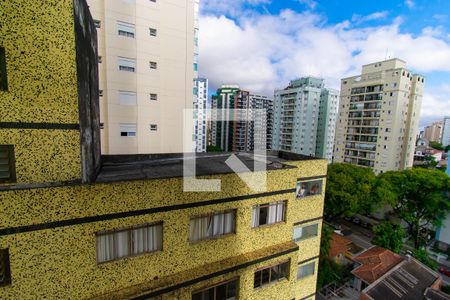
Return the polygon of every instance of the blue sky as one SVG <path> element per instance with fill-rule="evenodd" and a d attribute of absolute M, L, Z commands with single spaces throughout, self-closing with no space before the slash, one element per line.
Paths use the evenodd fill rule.
<path fill-rule="evenodd" d="M 200 0 L 200 60 L 199 69 L 200 75 L 209 78 L 212 90 L 221 84 L 236 83 L 253 92 L 271 95 L 274 89 L 285 86 L 290 79 L 307 75 L 320 76 L 324 78 L 328 87 L 339 88 L 339 78 L 358 74 L 362 64 L 383 60 L 386 57 L 398 57 L 406 61 L 410 70 L 423 75 L 427 78 L 421 116 L 421 126 L 450 114 L 450 0 L 444 0 L 244 0 Z"/>

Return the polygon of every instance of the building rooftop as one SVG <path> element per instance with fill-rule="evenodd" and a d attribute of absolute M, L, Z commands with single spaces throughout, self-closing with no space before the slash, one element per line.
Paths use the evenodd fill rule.
<path fill-rule="evenodd" d="M 413 258 L 409 258 L 396 266 L 374 283 L 366 288 L 363 293 L 376 300 L 379 299 L 387 299 L 394 300 L 398 299 L 419 300 L 424 300 L 427 289 L 433 286 L 440 277 L 439 275 Z M 430 298 L 433 299 L 443 299 L 441 298 Z"/>
<path fill-rule="evenodd" d="M 361 264 L 359 267 L 355 268 L 352 272 L 355 276 L 366 282 L 370 284 L 374 282 L 395 266 L 400 263 L 403 259 L 398 255 L 389 250 L 376 246 L 374 246 L 353 258 L 353 260 Z"/>
<path fill-rule="evenodd" d="M 425 298 L 428 300 L 446 300 L 450 299 L 450 295 L 447 294 L 439 290 L 438 290 L 431 288 L 427 288 L 425 292 Z"/>
<path fill-rule="evenodd" d="M 333 232 L 331 236 L 330 245 L 329 258 L 333 258 L 340 254 L 345 254 L 346 252 L 350 250 L 352 242 L 350 239 L 338 234 L 334 232 Z"/>
<path fill-rule="evenodd" d="M 149 154 L 147 155 L 108 155 L 102 156 L 102 166 L 96 180 L 97 183 L 134 180 L 170 178 L 179 177 L 183 177 L 183 165 L 184 161 L 183 154 Z M 220 174 L 235 173 L 225 162 L 233 153 L 219 153 L 196 153 L 196 176 L 202 176 Z M 294 167 L 283 163 L 290 161 L 309 160 L 317 158 L 288 152 L 280 151 L 267 151 L 266 164 L 268 170 L 280 170 Z M 234 153 L 247 168 L 253 171 L 255 158 L 252 153 L 244 152 L 239 153 Z"/>

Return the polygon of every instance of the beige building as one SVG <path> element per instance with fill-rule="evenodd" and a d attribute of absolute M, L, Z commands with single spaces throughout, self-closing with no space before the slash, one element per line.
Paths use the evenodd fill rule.
<path fill-rule="evenodd" d="M 196 17 L 198 10 L 198 0 L 87 0 L 97 28 L 98 38 L 99 65 L 102 154 L 126 154 L 183 152 L 183 133 L 180 129 L 186 127 L 183 123 L 183 109 L 193 107 L 193 80 L 196 76 L 196 39 L 198 24 Z"/>
<path fill-rule="evenodd" d="M 344 162 L 373 168 L 376 174 L 391 170 L 402 170 L 412 166 L 424 84 L 424 77 L 410 72 L 406 67 L 406 62 L 396 58 L 362 66 L 362 75 L 341 79 L 341 92 L 334 155 L 334 162 Z"/>
<path fill-rule="evenodd" d="M 425 127 L 424 132 L 424 138 L 429 141 L 440 142 L 441 140 L 442 131 L 443 127 L 443 121 L 437 121 L 439 122 L 434 122 L 434 123 L 430 125 Z"/>

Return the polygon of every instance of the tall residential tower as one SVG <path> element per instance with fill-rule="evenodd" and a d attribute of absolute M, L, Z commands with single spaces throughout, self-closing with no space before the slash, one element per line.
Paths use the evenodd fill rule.
<path fill-rule="evenodd" d="M 373 168 L 376 174 L 391 170 L 401 170 L 412 167 L 424 84 L 424 77 L 413 73 L 406 68 L 406 62 L 397 58 L 369 64 L 362 67 L 362 75 L 341 79 L 341 95 L 339 109 L 339 117 L 337 125 L 334 158 L 334 162 L 344 162 Z"/>
<path fill-rule="evenodd" d="M 338 91 L 325 88 L 323 78 L 305 77 L 296 80 L 292 80 L 286 88 L 275 91 L 274 106 L 274 122 L 272 142 L 273 149 L 278 149 L 290 151 L 301 154 L 325 158 L 331 163 L 333 147 L 338 100 Z"/>
<path fill-rule="evenodd" d="M 87 0 L 97 28 L 98 39 L 100 89 L 100 99 L 102 150 L 103 154 L 131 154 L 171 152 L 182 152 L 183 148 L 182 130 L 184 108 L 192 108 L 194 100 L 193 90 L 197 67 L 196 57 L 198 26 L 198 0 L 172 0 L 168 1 L 146 0 Z"/>

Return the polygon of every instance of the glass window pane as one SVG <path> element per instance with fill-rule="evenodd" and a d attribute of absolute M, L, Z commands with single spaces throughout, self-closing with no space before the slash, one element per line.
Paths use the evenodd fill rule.
<path fill-rule="evenodd" d="M 261 271 L 257 271 L 256 273 L 255 271 L 254 278 L 254 287 L 256 288 L 261 286 L 261 279 L 262 273 Z"/>
<path fill-rule="evenodd" d="M 216 287 L 216 296 L 215 300 L 225 300 L 227 299 L 226 294 L 226 284 L 223 284 Z"/>
<path fill-rule="evenodd" d="M 213 216 L 214 220 L 213 233 L 214 236 L 223 235 L 224 233 L 224 214 L 217 214 Z"/>
<path fill-rule="evenodd" d="M 280 278 L 279 269 L 279 265 L 271 267 L 271 276 L 270 280 L 271 282 L 274 281 L 278 280 Z"/>
<path fill-rule="evenodd" d="M 236 280 L 229 282 L 227 285 L 227 298 L 225 299 L 235 299 L 237 295 L 237 286 L 238 280 Z"/>
<path fill-rule="evenodd" d="M 130 244 L 129 231 L 121 231 L 115 233 L 115 243 L 117 254 L 117 258 L 120 258 L 125 257 L 130 255 Z"/>
<path fill-rule="evenodd" d="M 270 268 L 269 268 L 262 270 L 262 284 L 266 284 L 270 282 Z"/>
<path fill-rule="evenodd" d="M 267 220 L 268 216 L 269 207 L 260 207 L 259 210 L 259 226 L 267 224 Z"/>

